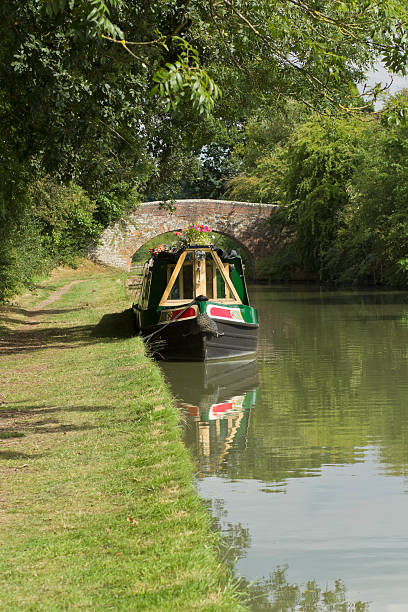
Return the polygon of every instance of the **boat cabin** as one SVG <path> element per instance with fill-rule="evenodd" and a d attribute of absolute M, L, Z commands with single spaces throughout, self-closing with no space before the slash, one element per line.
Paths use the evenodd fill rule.
<path fill-rule="evenodd" d="M 224 304 L 242 304 L 249 305 L 248 296 L 244 277 L 241 257 L 233 251 L 229 256 L 221 250 L 210 246 L 190 246 L 179 252 L 163 251 L 156 254 L 145 265 L 143 282 L 137 308 L 143 310 L 160 307 L 176 306 L 188 303 L 199 295 L 206 296 L 209 300 Z"/>

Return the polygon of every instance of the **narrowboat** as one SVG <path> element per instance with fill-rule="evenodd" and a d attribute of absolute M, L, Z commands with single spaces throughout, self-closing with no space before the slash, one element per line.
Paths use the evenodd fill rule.
<path fill-rule="evenodd" d="M 257 310 L 249 302 L 241 257 L 234 251 L 227 253 L 209 244 L 188 245 L 179 247 L 161 247 L 152 251 L 152 255 L 144 267 L 143 279 L 138 301 L 132 305 L 136 329 L 149 345 L 154 357 L 174 361 L 204 361 L 246 356 L 256 353 L 258 322 Z"/>

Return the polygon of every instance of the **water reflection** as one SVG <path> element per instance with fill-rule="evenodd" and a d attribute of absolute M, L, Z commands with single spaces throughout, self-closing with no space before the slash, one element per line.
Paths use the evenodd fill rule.
<path fill-rule="evenodd" d="M 299 475 L 319 475 L 323 465 L 349 464 L 364 461 L 369 448 L 375 446 L 385 470 L 394 475 L 406 476 L 408 459 L 408 414 L 406 407 L 408 392 L 407 310 L 408 296 L 407 292 L 321 291 L 296 287 L 272 288 L 268 291 L 263 287 L 253 289 L 252 293 L 261 316 L 261 333 L 259 357 L 260 391 L 258 405 L 251 422 L 251 438 L 256 439 L 256 447 L 252 450 L 249 442 L 247 458 L 241 465 L 251 466 L 244 476 L 281 481 Z"/>
<path fill-rule="evenodd" d="M 289 568 L 287 564 L 282 566 L 278 566 L 265 577 L 259 578 L 249 582 L 245 576 L 240 576 L 239 585 L 242 591 L 246 593 L 250 608 L 256 612 L 291 612 L 295 611 L 316 612 L 342 611 L 347 612 L 368 612 L 370 608 L 370 602 L 352 601 L 346 590 L 346 586 L 342 580 L 335 580 L 320 587 L 316 580 L 309 580 L 302 584 L 291 581 L 287 575 Z M 249 528 L 244 526 L 241 522 L 233 523 L 229 522 L 225 500 L 214 498 L 207 501 L 208 507 L 214 519 L 215 528 L 223 533 L 222 555 L 225 562 L 234 568 L 237 560 L 245 557 L 249 549 L 253 544 Z"/>
<path fill-rule="evenodd" d="M 257 361 L 253 360 L 234 360 L 211 363 L 198 363 L 180 364 L 168 362 L 159 364 L 179 401 L 178 405 L 182 409 L 186 419 L 185 430 L 185 442 L 198 459 L 199 475 L 221 473 L 228 456 L 245 446 L 251 408 L 256 405 L 258 381 Z"/>
<path fill-rule="evenodd" d="M 301 585 L 289 582 L 286 575 L 287 566 L 279 567 L 266 578 L 251 584 L 247 584 L 247 588 L 250 594 L 250 606 L 258 612 L 291 612 L 296 610 L 308 612 L 331 612 L 335 611 L 354 612 L 364 612 L 369 610 L 369 603 L 360 601 L 354 602 L 349 601 L 344 583 L 340 580 L 336 580 L 330 589 L 327 585 L 323 588 L 319 587 L 315 580 L 308 581 L 305 585 Z"/>
<path fill-rule="evenodd" d="M 261 317 L 258 363 L 221 367 L 217 364 L 164 364 L 176 394 L 189 414 L 185 437 L 188 445 L 197 452 L 199 495 L 208 500 L 235 561 L 236 573 L 255 583 L 258 593 L 252 604 L 254 610 L 367 610 L 367 604 L 347 604 L 342 579 L 349 590 L 348 601 L 370 601 L 370 612 L 408 611 L 408 529 L 405 522 L 408 515 L 407 479 L 408 475 L 408 293 L 392 291 L 324 291 L 291 285 L 283 287 L 252 287 L 251 295 Z M 319 603 L 320 607 L 312 607 L 311 600 Z"/>

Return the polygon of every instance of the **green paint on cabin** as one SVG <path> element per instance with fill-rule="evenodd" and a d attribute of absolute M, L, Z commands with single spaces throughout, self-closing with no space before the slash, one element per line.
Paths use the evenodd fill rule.
<path fill-rule="evenodd" d="M 163 305 L 159 305 L 174 269 L 184 250 L 176 252 L 163 251 L 153 256 L 145 266 L 143 282 L 139 302 L 135 308 L 138 314 L 140 329 L 147 329 L 156 325 L 163 320 L 162 312 L 167 310 L 182 309 L 195 298 L 194 279 L 196 273 L 193 269 L 197 262 L 197 254 L 204 249 L 208 249 L 213 247 L 188 247 L 185 260 L 174 282 L 167 300 Z M 212 252 L 208 251 L 201 258 L 205 258 L 206 290 L 208 301 L 197 303 L 199 313 L 206 313 L 212 305 L 225 306 L 229 309 L 241 311 L 237 318 L 248 324 L 258 324 L 257 311 L 249 305 L 248 295 L 244 275 L 242 261 L 239 255 L 230 256 L 219 251 L 212 249 L 218 256 L 225 267 L 224 273 L 228 274 L 237 293 L 240 301 L 234 300 L 230 294 L 230 289 L 227 288 L 217 263 L 213 257 Z"/>

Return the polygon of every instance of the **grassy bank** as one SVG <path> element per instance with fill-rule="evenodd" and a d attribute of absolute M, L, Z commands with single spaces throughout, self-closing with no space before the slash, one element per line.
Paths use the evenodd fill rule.
<path fill-rule="evenodd" d="M 15 304 L 0 310 L 0 477 L 0 610 L 241 610 L 227 571 L 219 563 L 216 551 L 216 536 L 210 533 L 210 520 L 192 485 L 192 466 L 180 439 L 177 409 L 156 365 L 146 358 L 141 340 L 129 336 L 132 321 L 124 310 L 130 306 L 123 275 L 88 263 L 77 270 L 59 270 L 33 294 L 22 296 Z"/>

